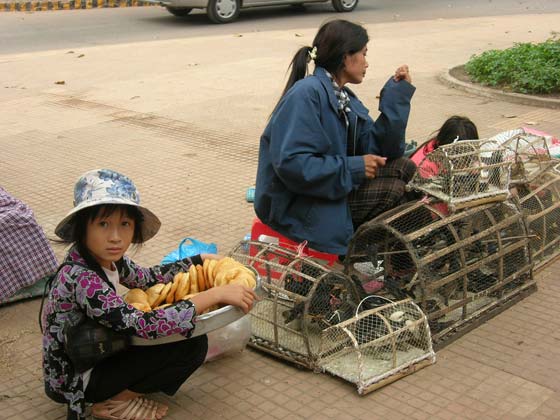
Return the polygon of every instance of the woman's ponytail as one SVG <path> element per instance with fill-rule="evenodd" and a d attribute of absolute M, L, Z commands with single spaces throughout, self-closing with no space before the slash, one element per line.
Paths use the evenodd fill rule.
<path fill-rule="evenodd" d="M 282 96 L 299 80 L 304 78 L 307 74 L 308 70 L 307 65 L 310 59 L 310 54 L 313 48 L 305 46 L 300 48 L 296 53 L 293 58 L 288 69 L 292 68 L 286 85 L 282 93 Z"/>

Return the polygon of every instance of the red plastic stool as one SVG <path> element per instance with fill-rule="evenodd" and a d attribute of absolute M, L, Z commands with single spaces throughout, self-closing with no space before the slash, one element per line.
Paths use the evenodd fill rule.
<path fill-rule="evenodd" d="M 256 241 L 272 243 L 291 250 L 297 250 L 300 244 L 287 238 L 263 223 L 258 217 L 255 217 L 251 231 L 251 240 Z M 305 246 L 303 249 L 306 255 L 325 263 L 329 266 L 333 266 L 334 263 L 338 261 L 338 255 L 317 251 Z"/>

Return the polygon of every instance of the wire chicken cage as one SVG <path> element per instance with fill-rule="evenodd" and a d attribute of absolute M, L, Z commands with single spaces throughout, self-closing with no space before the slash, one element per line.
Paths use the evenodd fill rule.
<path fill-rule="evenodd" d="M 412 298 L 427 315 L 434 343 L 444 343 L 472 325 L 496 312 L 500 305 L 535 290 L 535 283 L 532 277 L 532 264 L 526 227 L 522 215 L 516 206 L 510 202 L 489 203 L 448 215 L 441 209 L 441 202 L 431 198 L 417 202 L 405 204 L 382 214 L 359 228 L 350 243 L 345 263 L 345 272 L 353 278 L 360 278 L 362 282 L 377 281 L 382 283 L 383 287 L 378 293 L 394 299 Z M 368 264 L 373 268 L 364 276 L 363 264 Z"/>
<path fill-rule="evenodd" d="M 470 207 L 490 202 L 505 200 L 509 195 L 510 161 L 505 160 L 506 150 L 495 141 L 489 140 L 462 140 L 448 145 L 442 146 L 427 155 L 420 163 L 415 174 L 408 187 L 424 192 L 445 202 L 451 212 L 461 208 Z"/>
<path fill-rule="evenodd" d="M 555 171 L 550 170 L 537 177 L 533 182 L 517 185 L 515 189 L 520 209 L 525 217 L 530 240 L 530 247 L 535 265 L 535 269 L 539 269 L 560 253 L 560 174 Z"/>
<path fill-rule="evenodd" d="M 515 184 L 531 182 L 541 174 L 549 170 L 558 160 L 551 158 L 547 142 L 545 137 L 531 134 L 516 134 L 502 145 L 507 149 L 506 159 L 513 160 L 510 183 Z"/>
<path fill-rule="evenodd" d="M 551 157 L 549 148 L 550 136 L 539 135 L 529 132 L 522 128 L 514 130 L 508 131 L 499 134 L 491 138 L 502 146 L 505 149 L 504 160 L 512 162 L 510 174 L 510 184 L 513 185 L 530 182 L 543 173 L 547 171 L 553 166 L 558 163 L 558 160 Z"/>
<path fill-rule="evenodd" d="M 315 371 L 326 371 L 356 384 L 361 394 L 397 379 L 435 361 L 427 319 L 417 305 L 410 301 L 393 303 L 384 298 L 367 297 L 360 283 L 340 271 L 335 271 L 297 252 L 273 244 L 253 241 L 243 241 L 232 250 L 230 256 L 240 262 L 254 268 L 261 277 L 260 301 L 256 302 L 251 312 L 252 335 L 249 345 L 280 358 Z"/>
<path fill-rule="evenodd" d="M 435 354 L 432 348 L 429 329 L 426 317 L 415 303 L 408 299 L 397 302 L 390 302 L 380 307 L 361 312 L 357 311 L 354 317 L 325 329 L 322 333 L 321 346 L 317 362 L 323 370 L 356 384 L 359 394 L 365 394 L 435 362 Z"/>

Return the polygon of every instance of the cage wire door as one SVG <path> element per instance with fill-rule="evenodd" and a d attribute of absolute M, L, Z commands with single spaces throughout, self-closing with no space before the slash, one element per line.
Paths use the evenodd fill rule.
<path fill-rule="evenodd" d="M 359 394 L 366 394 L 378 388 L 401 378 L 435 362 L 435 357 L 426 316 L 415 303 L 409 299 L 397 302 L 390 302 L 377 308 L 363 311 L 357 310 L 354 317 L 323 330 L 318 364 L 322 370 L 356 384 Z"/>
<path fill-rule="evenodd" d="M 251 311 L 252 335 L 249 345 L 280 358 L 316 371 L 327 371 L 358 385 L 359 389 L 365 389 L 375 382 L 388 383 L 420 368 L 419 361 L 434 360 L 426 317 L 412 301 L 387 304 L 387 299 L 367 296 L 360 282 L 340 271 L 335 271 L 301 254 L 274 244 L 252 241 L 243 241 L 232 250 L 230 256 L 240 262 L 255 268 L 261 277 L 260 299 Z M 339 341 L 336 337 L 351 330 L 358 348 L 354 346 L 352 355 L 348 357 L 347 340 Z M 353 357 L 357 352 L 361 354 L 358 358 Z M 383 343 L 392 343 L 388 348 Z M 344 366 L 338 363 L 345 359 Z M 358 377 L 352 372 L 359 371 Z"/>
<path fill-rule="evenodd" d="M 529 183 L 519 184 L 515 187 L 515 194 L 518 199 L 518 206 L 525 217 L 529 235 L 531 252 L 536 269 L 540 269 L 560 253 L 560 174 L 553 170 L 548 170 Z"/>
<path fill-rule="evenodd" d="M 489 140 L 463 140 L 449 145 L 441 146 L 429 154 L 421 161 L 413 178 L 407 188 L 424 192 L 446 203 L 451 212 L 462 208 L 475 206 L 486 203 L 505 200 L 509 195 L 509 182 L 511 161 L 505 160 L 507 150 L 495 141 Z"/>
<path fill-rule="evenodd" d="M 359 228 L 350 243 L 345 263 L 345 272 L 362 282 L 372 281 L 372 276 L 359 271 L 365 261 L 377 268 L 373 280 L 381 282 L 383 286 L 377 293 L 393 300 L 412 298 L 427 315 L 434 342 L 442 343 L 459 333 L 482 316 L 525 290 L 535 291 L 535 283 L 532 276 L 532 263 L 526 226 L 518 208 L 511 202 L 490 203 L 469 208 L 447 216 L 441 209 L 441 201 L 431 198 L 423 201 L 405 204 L 382 214 Z"/>

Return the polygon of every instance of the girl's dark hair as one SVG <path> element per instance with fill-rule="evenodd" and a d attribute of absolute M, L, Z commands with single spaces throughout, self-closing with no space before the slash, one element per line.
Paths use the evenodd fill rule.
<path fill-rule="evenodd" d="M 322 25 L 319 29 L 314 39 L 311 47 L 307 46 L 301 48 L 297 51 L 290 64 L 291 70 L 287 83 L 283 91 L 282 96 L 299 80 L 304 78 L 307 74 L 307 65 L 309 61 L 309 54 L 316 46 L 316 52 L 315 65 L 325 69 L 334 76 L 338 75 L 343 68 L 345 55 L 350 55 L 358 52 L 366 46 L 369 40 L 367 32 L 362 26 L 345 20 L 332 20 Z"/>
<path fill-rule="evenodd" d="M 144 241 L 142 232 L 143 216 L 137 207 L 133 206 L 118 204 L 107 204 L 88 207 L 76 213 L 71 221 L 71 239 L 58 241 L 56 242 L 69 245 L 73 245 L 86 262 L 87 265 L 103 277 L 106 277 L 101 267 L 89 251 L 86 245 L 87 224 L 98 217 L 108 217 L 117 211 L 121 211 L 135 221 L 135 228 L 132 241 L 138 248 Z"/>
<path fill-rule="evenodd" d="M 438 132 L 435 138 L 438 147 L 449 144 L 456 140 L 474 140 L 479 138 L 479 136 L 476 125 L 467 117 L 455 115 L 447 119 Z"/>

